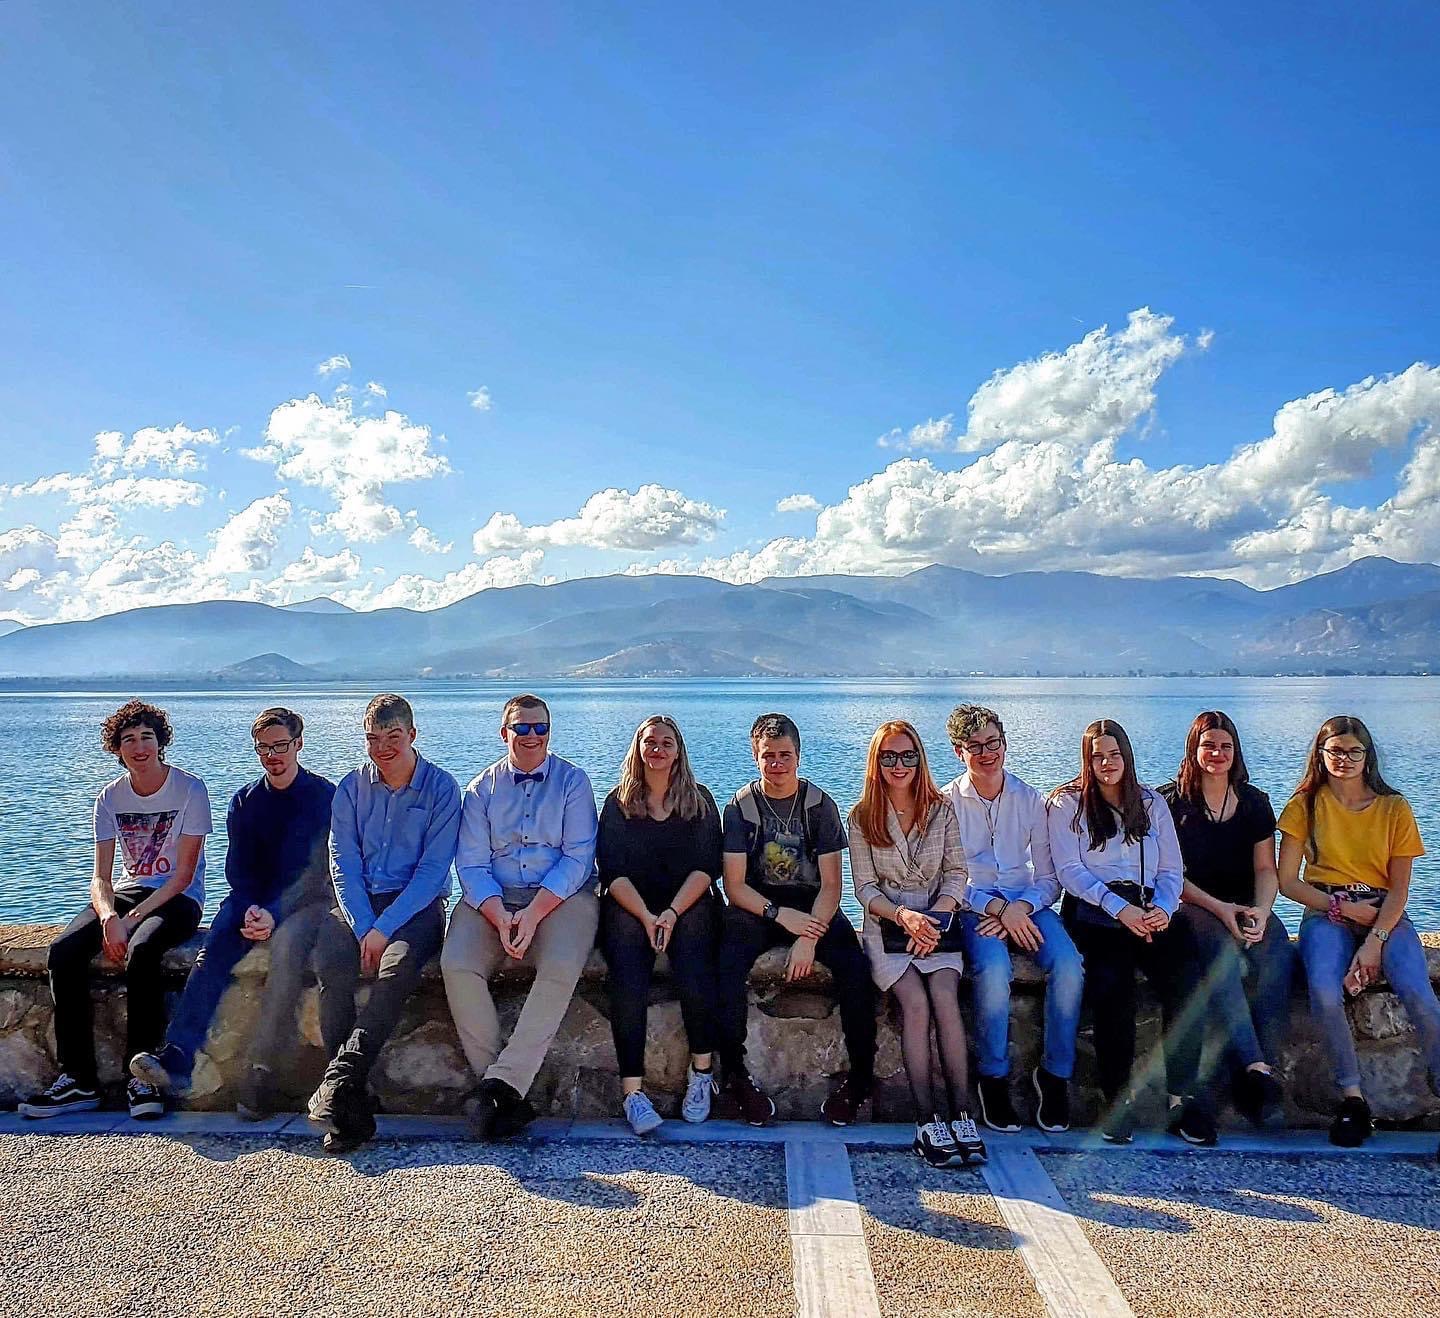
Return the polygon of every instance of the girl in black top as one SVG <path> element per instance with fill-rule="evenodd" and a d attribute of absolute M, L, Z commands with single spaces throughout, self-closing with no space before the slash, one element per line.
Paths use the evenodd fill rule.
<path fill-rule="evenodd" d="M 643 1091 L 647 1012 L 654 962 L 659 951 L 668 952 L 691 1054 L 682 1114 L 688 1122 L 706 1120 L 714 1091 L 710 1056 L 715 1043 L 713 1017 L 715 952 L 719 925 L 719 900 L 714 887 L 721 874 L 721 818 L 710 792 L 694 779 L 678 724 L 657 714 L 638 727 L 621 771 L 620 783 L 606 798 L 600 816 L 596 855 L 602 894 L 600 944 L 608 965 L 612 1029 L 622 1085 L 624 1114 L 638 1136 L 652 1132 L 663 1121 Z"/>
<path fill-rule="evenodd" d="M 1222 711 L 1206 711 L 1196 716 L 1187 734 L 1185 754 L 1175 780 L 1158 789 L 1171 806 L 1184 864 L 1183 903 L 1174 920 L 1187 963 L 1185 979 L 1191 1002 L 1184 1020 L 1198 1032 L 1212 1016 L 1222 1024 L 1235 1106 L 1257 1126 L 1282 1117 L 1281 1090 L 1273 1069 L 1285 1035 L 1294 958 L 1288 934 L 1272 910 L 1278 887 L 1274 841 L 1276 818 L 1267 795 L 1249 783 L 1238 730 Z M 1214 1141 L 1214 1119 L 1208 1100 L 1178 1115 L 1170 1129 L 1195 1143 Z"/>

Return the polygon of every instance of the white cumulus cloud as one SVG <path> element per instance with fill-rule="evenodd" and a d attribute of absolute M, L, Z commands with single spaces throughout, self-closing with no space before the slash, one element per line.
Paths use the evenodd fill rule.
<path fill-rule="evenodd" d="M 490 411 L 493 406 L 493 400 L 489 389 L 485 385 L 475 390 L 467 392 L 466 396 L 471 408 L 480 411 Z"/>
<path fill-rule="evenodd" d="M 439 608 L 482 590 L 549 580 L 539 574 L 544 551 L 532 549 L 513 556 L 498 555 L 481 562 L 468 564 L 438 579 L 416 574 L 404 574 L 373 594 L 368 588 L 346 594 L 342 601 L 358 608 L 401 607 L 418 610 Z"/>
<path fill-rule="evenodd" d="M 122 468 L 127 471 L 151 467 L 179 474 L 199 470 L 204 464 L 198 449 L 219 444 L 221 437 L 211 428 L 194 430 L 180 423 L 168 428 L 148 427 L 134 432 L 128 442 L 122 432 L 108 431 L 95 435 L 94 468 L 107 478 Z"/>
<path fill-rule="evenodd" d="M 292 513 L 291 503 L 284 494 L 275 494 L 257 499 L 231 517 L 214 535 L 214 544 L 206 565 L 210 571 L 221 574 L 260 572 L 270 567 L 284 531 L 289 524 Z"/>
<path fill-rule="evenodd" d="M 796 493 L 780 499 L 775 506 L 775 511 L 779 513 L 818 511 L 823 506 L 818 499 L 807 493 Z"/>
<path fill-rule="evenodd" d="M 426 554 L 442 554 L 450 552 L 453 547 L 453 542 L 441 542 L 434 532 L 425 526 L 416 526 L 409 537 L 409 543 L 417 549 Z"/>
<path fill-rule="evenodd" d="M 694 544 L 712 538 L 726 514 L 724 510 L 656 484 L 644 484 L 634 492 L 612 488 L 593 493 L 574 516 L 545 524 L 525 526 L 511 513 L 495 513 L 486 525 L 475 532 L 472 544 L 477 555 L 533 547 L 580 546 L 601 549 L 651 550 L 677 545 Z"/>
<path fill-rule="evenodd" d="M 316 365 L 316 374 L 325 377 L 340 371 L 349 371 L 352 363 L 346 354 L 341 353 L 330 356 Z"/>

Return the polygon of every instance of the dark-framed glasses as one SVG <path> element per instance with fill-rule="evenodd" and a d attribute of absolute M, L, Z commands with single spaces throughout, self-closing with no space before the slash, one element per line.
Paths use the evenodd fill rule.
<path fill-rule="evenodd" d="M 892 768 L 898 765 L 909 768 L 918 766 L 920 759 L 920 753 L 914 749 L 906 752 L 883 751 L 878 754 L 878 761 L 881 766 L 887 768 Z"/>
<path fill-rule="evenodd" d="M 1322 748 L 1322 753 L 1331 759 L 1340 762 L 1348 761 L 1354 763 L 1362 762 L 1366 757 L 1367 751 L 1362 747 L 1344 748 L 1327 746 Z"/>
<path fill-rule="evenodd" d="M 254 751 L 259 756 L 274 756 L 286 754 L 295 745 L 299 738 L 291 738 L 286 740 L 267 743 L 258 742 L 254 743 Z"/>
<path fill-rule="evenodd" d="M 549 722 L 518 722 L 508 725 L 508 729 L 512 734 L 520 736 L 544 736 L 548 734 L 551 726 Z"/>
<path fill-rule="evenodd" d="M 968 742 L 963 744 L 962 748 L 967 755 L 973 756 L 992 755 L 999 752 L 1005 744 L 1004 736 L 999 736 L 983 742 Z"/>

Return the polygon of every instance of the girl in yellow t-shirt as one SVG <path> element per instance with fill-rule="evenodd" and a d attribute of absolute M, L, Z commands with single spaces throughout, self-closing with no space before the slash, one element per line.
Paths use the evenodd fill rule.
<path fill-rule="evenodd" d="M 1299 937 L 1300 954 L 1306 968 L 1311 1006 L 1331 1054 L 1342 1102 L 1330 1129 L 1331 1142 L 1348 1148 L 1361 1144 L 1373 1131 L 1371 1112 L 1361 1092 L 1358 1059 L 1344 1007 L 1344 993 L 1356 994 L 1383 975 L 1404 1004 L 1419 1033 L 1432 1078 L 1440 1080 L 1440 1006 L 1430 982 L 1424 951 L 1405 911 L 1413 861 L 1425 852 L 1409 803 L 1381 777 L 1375 745 L 1363 721 L 1348 715 L 1326 720 L 1312 744 L 1304 777 L 1280 817 L 1279 885 L 1284 895 L 1306 907 Z"/>

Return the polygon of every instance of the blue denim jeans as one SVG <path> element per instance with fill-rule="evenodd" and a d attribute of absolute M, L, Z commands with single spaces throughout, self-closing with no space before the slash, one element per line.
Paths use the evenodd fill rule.
<path fill-rule="evenodd" d="M 1076 1042 L 1084 985 L 1083 961 L 1056 911 L 1046 908 L 1031 915 L 1044 940 L 1032 957 L 1047 976 L 1042 1066 L 1059 1078 L 1069 1078 L 1074 1071 Z M 1009 1073 L 1010 996 L 1013 970 L 1008 941 L 978 933 L 979 914 L 965 911 L 962 916 L 964 955 L 973 977 L 976 1049 L 979 1072 L 983 1077 L 1002 1077 Z"/>
<path fill-rule="evenodd" d="M 1332 1059 L 1337 1087 L 1343 1088 L 1361 1084 L 1358 1058 L 1347 1014 L 1342 981 L 1356 951 L 1368 931 L 1347 925 L 1332 924 L 1323 913 L 1311 912 L 1304 917 L 1299 936 L 1300 953 L 1306 971 L 1312 1012 L 1324 1035 Z M 1425 954 L 1411 921 L 1405 916 L 1393 930 L 1382 952 L 1382 969 L 1385 979 L 1404 1005 L 1419 1034 L 1422 1050 L 1433 1081 L 1440 1080 L 1440 1007 L 1430 981 Z"/>
<path fill-rule="evenodd" d="M 232 894 L 223 901 L 209 929 L 166 1034 L 168 1058 L 187 1077 L 193 1068 L 195 1054 L 204 1044 L 216 1010 L 241 959 L 260 944 L 245 938 L 240 931 L 248 904 Z M 323 916 L 328 916 L 329 902 L 309 904 L 284 916 L 269 938 L 270 962 L 257 1032 L 251 1046 L 250 1060 L 274 1070 L 278 1056 L 294 1039 L 295 1010 Z"/>

